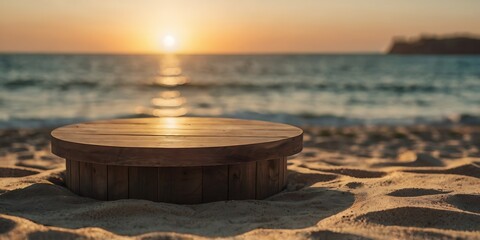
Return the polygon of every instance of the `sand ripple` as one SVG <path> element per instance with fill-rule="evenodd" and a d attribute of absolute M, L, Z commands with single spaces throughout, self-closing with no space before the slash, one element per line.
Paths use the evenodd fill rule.
<path fill-rule="evenodd" d="M 452 174 L 468 176 L 478 178 L 480 178 L 480 166 L 474 163 L 469 163 L 471 164 L 466 164 L 455 167 L 444 169 L 412 169 L 404 170 L 407 172 L 420 173 L 441 174 Z"/>
<path fill-rule="evenodd" d="M 432 195 L 448 193 L 449 192 L 439 190 L 431 189 L 411 188 L 406 188 L 402 189 L 399 189 L 392 192 L 386 195 L 398 197 L 414 197 L 419 196 Z"/>
<path fill-rule="evenodd" d="M 337 173 L 343 175 L 345 175 L 356 178 L 380 178 L 386 175 L 386 173 L 385 172 L 375 171 L 371 171 L 356 169 L 340 168 L 342 169 L 329 169 L 315 168 L 311 168 L 309 169 L 314 170 L 326 172 Z"/>
<path fill-rule="evenodd" d="M 390 225 L 411 227 L 434 228 L 469 231 L 480 231 L 480 215 L 472 214 L 468 213 L 436 209 L 416 207 L 402 207 L 398 208 L 384 210 L 367 213 L 358 217 L 359 220 L 372 222 L 383 225 Z"/>
<path fill-rule="evenodd" d="M 0 167 L 0 178 L 13 178 L 29 176 L 31 175 L 38 174 L 39 172 L 31 170 L 22 169 L 14 168 L 6 168 Z"/>
<path fill-rule="evenodd" d="M 0 234 L 6 233 L 13 229 L 16 225 L 17 224 L 13 221 L 12 220 L 0 217 Z"/>
<path fill-rule="evenodd" d="M 466 194 L 457 194 L 450 196 L 447 198 L 447 202 L 460 209 L 467 211 L 476 213 L 480 213 L 480 195 Z"/>

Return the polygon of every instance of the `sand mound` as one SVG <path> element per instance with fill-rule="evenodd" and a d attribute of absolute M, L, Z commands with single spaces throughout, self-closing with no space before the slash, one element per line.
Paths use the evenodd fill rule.
<path fill-rule="evenodd" d="M 229 236 L 241 234 L 257 228 L 289 229 L 311 227 L 323 218 L 332 215 L 349 207 L 354 201 L 353 195 L 343 192 L 317 188 L 311 188 L 298 191 L 281 193 L 266 201 L 237 201 L 219 202 L 188 206 L 153 202 L 141 200 L 124 200 L 105 202 L 79 197 L 62 187 L 50 184 L 34 184 L 29 187 L 8 192 L 0 196 L 0 212 L 23 217 L 44 225 L 75 229 L 85 227 L 98 227 L 122 235 L 132 235 L 148 233 L 153 231 L 178 232 L 208 236 Z M 323 202 L 329 198 L 329 202 Z"/>

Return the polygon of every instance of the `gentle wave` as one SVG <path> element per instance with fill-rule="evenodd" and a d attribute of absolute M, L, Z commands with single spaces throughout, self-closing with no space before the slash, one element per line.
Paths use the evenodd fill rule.
<path fill-rule="evenodd" d="M 444 122 L 456 115 L 459 123 L 476 122 L 480 112 L 480 57 L 444 56 L 327 55 L 202 56 L 120 55 L 36 55 L 0 54 L 0 119 L 4 126 L 13 126 L 19 123 L 38 126 L 43 122 L 50 124 L 62 119 L 87 120 L 126 116 L 138 113 L 159 116 L 167 115 L 224 116 L 251 118 L 294 123 L 341 124 L 391 124 Z"/>
<path fill-rule="evenodd" d="M 378 84 L 374 85 L 361 83 L 356 84 L 348 83 L 242 83 L 238 82 L 232 83 L 209 83 L 193 82 L 180 87 L 187 89 L 189 88 L 208 89 L 228 89 L 251 90 L 259 90 L 261 91 L 267 89 L 275 90 L 290 89 L 303 89 L 320 90 L 343 91 L 382 91 L 400 93 L 407 92 L 411 93 L 414 92 L 446 92 L 460 89 L 470 91 L 476 91 L 480 90 L 480 84 L 446 86 L 435 86 L 420 84 Z M 153 85 L 149 85 L 145 87 L 150 87 Z M 163 87 L 162 85 L 157 87 Z"/>
<path fill-rule="evenodd" d="M 454 84 L 437 86 L 426 83 L 379 83 L 375 84 L 362 82 L 356 83 L 347 83 L 337 82 L 325 83 L 303 82 L 285 82 L 279 83 L 259 82 L 255 83 L 247 82 L 201 82 L 193 81 L 178 87 L 182 89 L 216 89 L 220 90 L 225 89 L 235 89 L 240 91 L 244 90 L 248 91 L 253 90 L 264 91 L 265 89 L 272 90 L 288 90 L 303 89 L 333 91 L 343 91 L 347 92 L 352 91 L 380 91 L 398 93 L 408 93 L 423 92 L 427 93 L 438 92 L 445 92 L 461 90 L 464 91 L 480 91 L 480 82 L 475 82 L 460 84 Z M 0 82 L 0 86 L 9 89 L 33 88 L 32 87 L 48 89 L 57 89 L 61 90 L 80 89 L 111 88 L 164 88 L 166 86 L 151 84 L 146 81 L 133 83 L 129 82 L 113 83 L 88 80 L 70 80 L 67 82 L 56 82 L 52 81 L 48 82 L 38 79 L 16 79 L 11 81 Z"/>

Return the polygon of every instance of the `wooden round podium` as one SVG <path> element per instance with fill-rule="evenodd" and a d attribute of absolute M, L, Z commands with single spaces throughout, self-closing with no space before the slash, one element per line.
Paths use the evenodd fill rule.
<path fill-rule="evenodd" d="M 52 152 L 57 155 L 66 159 L 66 186 L 76 194 L 101 200 L 113 200 L 131 198 L 182 204 L 192 204 L 228 200 L 263 199 L 283 190 L 286 184 L 287 157 L 302 151 L 303 131 L 299 128 L 285 124 L 260 121 L 218 118 L 136 118 L 99 121 L 69 125 L 52 130 Z"/>

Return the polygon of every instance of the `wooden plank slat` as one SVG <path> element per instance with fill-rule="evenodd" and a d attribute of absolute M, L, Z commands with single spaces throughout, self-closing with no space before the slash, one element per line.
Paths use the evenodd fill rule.
<path fill-rule="evenodd" d="M 170 182 L 171 186 L 171 203 L 188 204 L 196 204 L 202 202 L 202 167 L 176 167 L 170 169 L 171 178 L 175 181 Z"/>
<path fill-rule="evenodd" d="M 221 123 L 230 123 L 253 124 L 261 124 L 266 122 L 258 120 L 253 120 L 243 121 L 238 119 L 232 118 L 220 118 L 204 117 L 200 118 L 184 117 L 164 117 L 160 118 L 137 118 L 123 119 L 101 120 L 96 122 L 103 123 L 129 124 L 153 123 L 172 125 L 173 127 L 180 124 L 197 124 L 202 123 L 206 124 Z"/>
<path fill-rule="evenodd" d="M 71 188 L 71 182 L 70 184 L 71 179 L 71 175 L 70 171 L 71 171 L 70 161 L 69 159 L 65 159 L 66 163 L 65 180 L 65 184 L 67 188 Z"/>
<path fill-rule="evenodd" d="M 270 137 L 248 137 L 244 138 L 240 137 L 210 136 L 186 136 L 182 135 L 178 136 L 165 136 L 143 135 L 91 135 L 79 134 L 72 136 L 65 134 L 59 134 L 56 136 L 66 138 L 68 137 L 69 141 L 77 143 L 101 146 L 132 147 L 159 147 L 157 148 L 166 147 L 192 147 L 231 146 L 262 143 L 280 141 L 278 140 L 283 140 L 287 137 L 282 136 Z"/>
<path fill-rule="evenodd" d="M 107 166 L 102 164 L 92 164 L 92 194 L 94 198 L 101 200 L 107 200 L 108 198 L 108 194 L 107 173 Z"/>
<path fill-rule="evenodd" d="M 153 201 L 158 201 L 158 168 L 152 167 L 129 167 L 129 198 L 142 199 Z"/>
<path fill-rule="evenodd" d="M 187 117 L 163 117 L 159 118 L 141 118 L 119 119 L 101 120 L 93 122 L 82 123 L 81 126 L 86 125 L 94 123 L 94 125 L 101 124 L 114 124 L 119 126 L 124 125 L 135 125 L 139 126 L 146 125 L 153 125 L 166 126 L 169 128 L 174 128 L 186 126 L 209 126 L 213 125 L 228 126 L 236 125 L 249 126 L 257 126 L 284 127 L 290 125 L 279 123 L 271 126 L 270 122 L 256 120 L 245 120 L 239 119 L 227 118 Z M 70 126 L 77 126 L 80 124 L 74 124 Z"/>
<path fill-rule="evenodd" d="M 113 200 L 124 199 L 128 198 L 128 188 L 129 184 L 128 179 L 128 167 L 122 166 L 110 166 L 112 165 L 108 166 L 107 167 L 108 182 L 107 180 L 108 188 L 108 200 Z"/>
<path fill-rule="evenodd" d="M 83 162 L 79 162 L 79 195 L 87 197 L 93 197 L 92 186 L 92 165 L 91 163 Z"/>
<path fill-rule="evenodd" d="M 229 180 L 228 173 L 228 165 L 224 165 L 222 166 L 209 166 L 203 167 L 203 180 L 202 182 L 203 202 L 208 202 L 221 201 L 228 200 L 228 184 Z"/>
<path fill-rule="evenodd" d="M 92 135 L 96 135 L 100 134 L 105 135 L 144 135 L 167 136 L 194 136 L 227 137 L 281 137 L 283 136 L 288 137 L 291 133 L 295 134 L 298 130 L 294 129 L 243 129 L 192 129 L 171 129 L 151 128 L 147 127 L 141 128 L 104 128 L 106 127 L 98 128 L 82 128 L 84 127 L 73 130 L 68 128 L 60 129 L 56 132 L 60 135 L 68 135 L 74 132 L 75 134 Z"/>
<path fill-rule="evenodd" d="M 260 159 L 271 159 L 286 156 L 301 150 L 301 136 L 298 140 L 300 141 L 299 149 L 293 149 L 288 147 L 288 143 L 283 142 L 263 143 L 254 148 L 249 145 L 230 147 L 220 147 L 198 148 L 141 148 L 130 147 L 126 148 L 97 146 L 90 146 L 86 148 L 82 145 L 73 144 L 60 146 L 53 144 L 54 138 L 52 141 L 52 152 L 60 156 L 66 156 L 66 158 L 73 156 L 84 161 L 95 163 L 100 163 L 109 165 L 130 166 L 147 166 L 166 167 L 189 166 L 202 166 L 225 165 L 253 161 Z M 273 152 L 272 149 L 278 149 Z"/>
<path fill-rule="evenodd" d="M 167 202 L 171 203 L 173 202 L 172 191 L 172 182 L 174 182 L 173 175 L 171 171 L 172 168 L 168 167 L 164 167 L 166 168 L 158 168 L 158 201 L 163 202 Z"/>
<path fill-rule="evenodd" d="M 74 193 L 79 194 L 80 179 L 79 178 L 79 162 L 74 160 L 70 160 L 70 169 L 71 167 L 70 174 L 71 178 L 70 180 L 70 184 L 71 184 L 70 188 Z"/>
<path fill-rule="evenodd" d="M 279 191 L 280 181 L 279 177 L 280 173 L 280 165 L 283 160 L 281 159 L 272 159 L 270 160 L 262 160 L 257 162 L 257 174 L 256 195 L 257 199 L 263 199 L 272 195 Z"/>
<path fill-rule="evenodd" d="M 249 162 L 247 163 L 237 164 L 233 165 L 229 165 L 229 182 L 228 186 L 229 190 L 229 200 L 235 200 L 256 199 L 256 162 Z"/>
<path fill-rule="evenodd" d="M 280 191 L 284 189 L 287 185 L 287 157 L 283 157 L 281 161 L 280 162 L 280 178 L 279 176 L 280 189 L 279 189 Z"/>
<path fill-rule="evenodd" d="M 270 135 L 278 135 L 288 133 L 293 133 L 299 130 L 288 125 L 279 126 L 275 125 L 267 126 L 269 125 L 244 125 L 240 124 L 234 125 L 223 125 L 219 124 L 205 125 L 178 125 L 172 128 L 167 125 L 149 124 L 141 124 L 143 125 L 133 124 L 129 125 L 123 124 L 114 124 L 100 123 L 87 125 L 87 123 L 82 123 L 82 125 L 70 125 L 56 129 L 56 133 L 83 132 L 93 132 L 98 131 L 102 132 L 102 129 L 109 128 L 111 133 L 119 132 L 140 131 L 144 129 L 149 131 L 161 133 L 178 133 L 199 131 L 209 135 L 212 133 L 216 132 L 220 134 L 223 132 L 238 132 L 245 131 L 257 135 L 269 134 Z"/>

